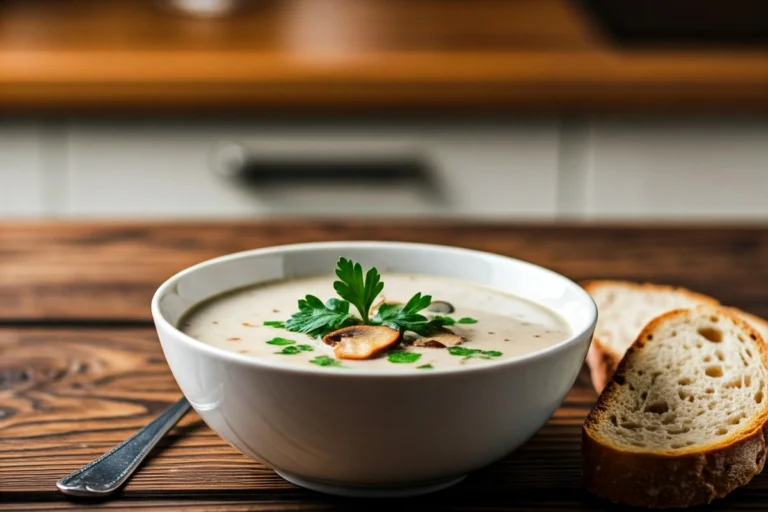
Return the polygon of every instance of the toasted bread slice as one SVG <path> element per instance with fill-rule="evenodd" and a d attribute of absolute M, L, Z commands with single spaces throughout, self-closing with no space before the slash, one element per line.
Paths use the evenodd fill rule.
<path fill-rule="evenodd" d="M 694 309 L 673 310 L 658 317 L 645 327 L 628 351 L 585 421 L 582 433 L 583 477 L 587 489 L 614 502 L 656 508 L 673 508 L 708 503 L 747 483 L 763 469 L 766 456 L 766 424 L 768 420 L 768 348 L 757 331 L 730 309 L 704 305 Z"/>
<path fill-rule="evenodd" d="M 646 324 L 659 315 L 674 309 L 695 307 L 699 305 L 716 305 L 718 300 L 683 288 L 654 284 L 604 280 L 585 283 L 584 287 L 593 298 L 599 310 L 598 321 L 586 360 L 590 370 L 593 385 L 599 394 L 605 386 L 626 351 Z"/>

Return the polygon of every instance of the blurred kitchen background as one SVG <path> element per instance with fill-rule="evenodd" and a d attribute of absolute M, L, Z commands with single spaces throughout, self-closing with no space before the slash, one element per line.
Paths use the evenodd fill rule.
<path fill-rule="evenodd" d="M 520 0 L 0 0 L 0 219 L 255 219 L 271 216 L 346 217 L 444 217 L 471 220 L 526 221 L 530 220 L 760 222 L 768 220 L 768 3 L 763 0 L 698 1 Z"/>

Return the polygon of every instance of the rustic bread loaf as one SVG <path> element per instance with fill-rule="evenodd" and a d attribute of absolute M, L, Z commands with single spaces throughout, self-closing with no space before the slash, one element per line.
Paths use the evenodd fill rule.
<path fill-rule="evenodd" d="M 629 349 L 586 420 L 583 429 L 583 476 L 585 485 L 591 492 L 619 503 L 657 508 L 685 507 L 710 502 L 747 483 L 762 470 L 766 456 L 766 422 L 768 418 L 768 350 L 759 333 L 732 310 L 713 306 L 701 306 L 696 308 L 673 310 L 658 317 L 645 327 Z"/>
<path fill-rule="evenodd" d="M 585 283 L 584 287 L 593 298 L 599 310 L 598 320 L 593 339 L 586 360 L 590 370 L 593 385 L 599 394 L 609 380 L 626 351 L 646 324 L 659 315 L 674 309 L 694 307 L 698 305 L 717 304 L 715 299 L 682 288 L 663 285 L 604 280 Z"/>

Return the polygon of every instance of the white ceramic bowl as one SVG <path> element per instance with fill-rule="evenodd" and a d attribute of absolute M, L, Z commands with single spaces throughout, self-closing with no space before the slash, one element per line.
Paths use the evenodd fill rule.
<path fill-rule="evenodd" d="M 582 288 L 559 274 L 525 262 L 493 254 L 457 248 L 419 244 L 380 242 L 333 242 L 281 246 L 228 255 L 193 266 L 172 277 L 159 288 L 152 301 L 152 313 L 166 359 L 181 390 L 206 423 L 232 446 L 298 485 L 323 492 L 353 496 L 403 496 L 435 491 L 457 482 L 467 474 L 504 457 L 532 436 L 551 417 L 573 384 L 588 350 L 597 317 L 596 305 Z M 360 262 L 365 267 L 375 266 L 382 272 L 400 272 L 452 277 L 483 284 L 532 300 L 558 313 L 569 325 L 573 335 L 565 341 L 535 353 L 478 366 L 409 373 L 350 369 L 341 373 L 320 367 L 300 368 L 265 362 L 200 343 L 175 328 L 181 316 L 194 305 L 214 295 L 244 285 L 286 278 L 332 273 L 340 255 Z"/>

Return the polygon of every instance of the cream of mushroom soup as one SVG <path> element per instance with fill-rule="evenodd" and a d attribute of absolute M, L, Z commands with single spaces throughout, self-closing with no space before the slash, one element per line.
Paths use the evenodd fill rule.
<path fill-rule="evenodd" d="M 437 276 L 375 273 L 384 287 L 379 293 L 350 277 L 347 286 L 334 284 L 334 276 L 328 275 L 266 283 L 238 289 L 212 298 L 196 306 L 181 319 L 179 328 L 192 338 L 218 348 L 277 364 L 326 367 L 330 371 L 346 368 L 389 370 L 411 372 L 453 367 L 481 365 L 538 351 L 564 341 L 570 336 L 569 327 L 554 312 L 527 300 L 478 284 Z M 363 320 L 360 311 L 369 306 L 368 318 Z M 361 292 L 355 296 L 356 283 Z"/>

